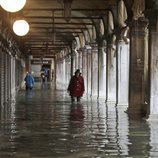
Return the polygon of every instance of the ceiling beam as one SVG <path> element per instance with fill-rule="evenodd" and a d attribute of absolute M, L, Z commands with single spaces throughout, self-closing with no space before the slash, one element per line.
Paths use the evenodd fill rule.
<path fill-rule="evenodd" d="M 86 29 L 84 30 L 88 29 L 84 26 L 85 27 L 75 27 L 77 28 L 73 27 L 69 27 L 71 28 L 65 27 L 54 27 L 54 29 L 51 25 L 51 27 L 49 26 L 44 26 L 38 25 L 40 26 L 29 26 L 32 28 L 49 28 L 53 29 L 57 30 L 55 29 L 61 30 L 59 29 L 66 30 L 79 29 Z"/>
<path fill-rule="evenodd" d="M 93 25 L 93 23 L 91 22 L 83 22 L 85 23 L 81 22 L 75 22 L 77 23 L 71 22 L 68 23 L 64 22 L 54 22 L 54 26 L 55 25 Z M 53 24 L 52 22 L 41 22 L 37 21 L 39 22 L 29 22 L 29 24 Z"/>
<path fill-rule="evenodd" d="M 53 7 L 49 8 L 35 8 L 31 7 L 33 8 L 26 8 L 22 11 L 25 13 L 25 11 L 36 11 L 34 12 L 41 11 L 48 11 L 53 12 L 51 11 L 56 12 L 60 12 L 58 11 L 62 12 L 61 11 L 63 12 L 65 10 L 62 8 L 51 8 Z M 100 9 L 96 8 L 98 9 L 94 8 L 87 9 L 79 8 L 71 8 L 72 13 L 73 12 L 75 11 L 82 12 L 95 12 L 93 11 L 98 12 L 108 11 L 110 9 L 105 8 L 101 9 L 103 8 Z"/>
<path fill-rule="evenodd" d="M 40 19 L 42 18 L 43 19 L 51 19 L 52 21 L 52 16 L 37 16 L 27 15 L 22 16 L 26 19 L 32 19 L 30 18 L 37 19 L 35 18 Z M 95 17 L 91 16 L 82 16 L 78 17 L 78 16 L 73 17 L 72 15 L 71 19 L 83 19 L 81 20 L 86 19 L 101 19 L 101 16 L 93 16 Z M 65 17 L 60 16 L 59 18 L 59 16 L 55 16 L 54 19 L 61 19 L 65 20 Z"/>

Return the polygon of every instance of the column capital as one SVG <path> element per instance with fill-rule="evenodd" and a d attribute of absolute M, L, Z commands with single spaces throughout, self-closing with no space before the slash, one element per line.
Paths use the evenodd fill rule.
<path fill-rule="evenodd" d="M 130 27 L 131 31 L 146 31 L 147 28 L 149 24 L 149 20 L 148 19 L 144 17 L 140 17 L 140 18 L 137 19 L 139 20 L 134 20 L 134 19 L 130 21 L 127 22 L 128 26 Z"/>
<path fill-rule="evenodd" d="M 98 45 L 98 43 L 94 42 L 96 43 L 91 43 L 89 44 L 93 47 L 97 47 Z"/>

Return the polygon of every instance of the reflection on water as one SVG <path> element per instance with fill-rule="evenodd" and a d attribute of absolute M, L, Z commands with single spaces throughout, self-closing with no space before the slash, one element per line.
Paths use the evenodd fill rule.
<path fill-rule="evenodd" d="M 114 158 L 139 158 L 158 157 L 158 137 L 157 123 L 153 123 L 140 120 L 129 120 L 128 116 L 124 111 L 126 110 L 122 107 L 116 107 L 112 104 L 107 105 L 103 102 L 100 103 L 87 101 L 83 99 L 81 103 L 71 104 L 69 100 L 70 98 L 62 91 L 55 92 L 47 89 L 46 90 L 34 89 L 30 94 L 25 91 L 21 91 L 17 98 L 17 102 L 11 105 L 6 105 L 5 108 L 1 108 L 0 133 L 0 158 L 50 158 L 54 157 L 77 158 L 98 158 L 103 157 Z"/>
<path fill-rule="evenodd" d="M 149 144 L 151 149 L 150 150 L 150 157 L 152 157 L 157 158 L 158 156 L 158 127 L 157 129 L 158 125 L 158 122 L 156 121 L 157 122 L 153 121 L 155 122 L 149 122 L 150 132 L 150 144 Z"/>
<path fill-rule="evenodd" d="M 77 128 L 79 128 L 83 127 L 84 123 L 83 120 L 84 122 L 84 114 L 83 105 L 79 103 L 78 104 L 74 104 L 70 105 L 71 107 L 70 116 L 70 120 L 72 124 L 71 125 Z"/>

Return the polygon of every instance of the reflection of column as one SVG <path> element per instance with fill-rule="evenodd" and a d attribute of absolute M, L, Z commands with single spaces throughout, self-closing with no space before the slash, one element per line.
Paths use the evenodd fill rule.
<path fill-rule="evenodd" d="M 149 126 L 150 124 L 150 140 L 149 144 L 151 148 L 150 150 L 150 154 L 149 157 L 157 157 L 158 153 L 158 141 L 157 143 L 158 138 L 158 134 L 156 133 L 158 133 L 157 122 L 155 121 L 156 122 L 152 121 L 154 122 L 150 122 Z"/>
<path fill-rule="evenodd" d="M 108 151 L 109 147 L 111 149 L 109 151 L 115 150 L 116 154 L 124 155 L 128 155 L 129 147 L 128 149 L 129 141 L 128 137 L 129 133 L 129 128 L 128 117 L 126 113 L 124 113 L 124 109 L 120 108 L 117 109 L 115 105 L 116 104 L 107 104 L 106 119 L 107 130 L 106 132 L 108 141 L 110 141 L 106 144 L 106 148 Z M 113 152 L 114 154 L 114 151 Z"/>
<path fill-rule="evenodd" d="M 129 137 L 128 139 L 129 131 L 129 122 L 128 118 L 127 113 L 123 112 L 127 109 L 120 107 L 119 107 L 115 110 L 117 110 L 117 125 L 118 141 L 118 145 L 120 148 L 120 153 L 123 155 L 128 155 L 129 153 L 128 154 L 129 150 Z"/>
<path fill-rule="evenodd" d="M 117 104 L 120 105 L 128 105 L 128 95 L 129 87 L 128 89 L 129 85 L 129 45 L 124 42 L 125 41 L 120 41 L 118 44 L 118 59 L 117 57 L 118 63 L 117 61 L 118 65 L 118 97 Z"/>
<path fill-rule="evenodd" d="M 149 89 L 147 89 L 148 87 L 148 53 L 148 29 L 147 31 L 148 22 L 146 19 L 142 19 L 142 18 L 138 20 L 137 21 L 133 20 L 130 25 L 131 29 L 131 38 L 131 45 L 130 62 L 129 86 L 129 115 L 130 113 L 132 117 L 134 114 L 138 116 L 145 115 L 146 113 L 146 105 L 144 104 L 148 103 L 148 97 Z"/>
<path fill-rule="evenodd" d="M 129 119 L 129 132 L 128 136 L 129 144 L 128 143 L 129 149 L 129 153 L 130 157 L 137 158 L 150 158 L 149 154 L 150 148 L 149 143 L 151 138 L 150 137 L 150 130 L 148 124 L 144 121 L 137 119 L 139 120 L 134 120 L 134 116 L 133 115 L 133 119 Z"/>

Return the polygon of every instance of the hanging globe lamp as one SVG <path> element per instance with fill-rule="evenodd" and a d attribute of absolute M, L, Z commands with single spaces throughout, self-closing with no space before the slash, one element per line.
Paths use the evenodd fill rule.
<path fill-rule="evenodd" d="M 24 6 L 26 2 L 26 0 L 0 0 L 0 4 L 3 9 L 9 12 L 16 12 L 22 9 Z"/>
<path fill-rule="evenodd" d="M 16 35 L 21 36 L 25 36 L 29 31 L 29 23 L 28 25 L 27 21 L 23 20 L 16 20 L 13 25 L 13 30 Z"/>

